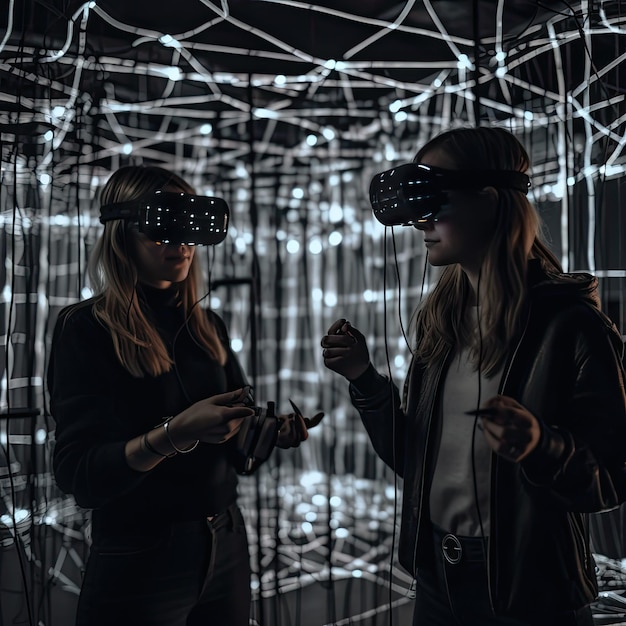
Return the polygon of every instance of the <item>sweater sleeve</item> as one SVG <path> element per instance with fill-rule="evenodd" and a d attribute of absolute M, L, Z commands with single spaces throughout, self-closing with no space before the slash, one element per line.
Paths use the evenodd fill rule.
<path fill-rule="evenodd" d="M 69 317 L 62 312 L 55 326 L 47 377 L 51 412 L 56 425 L 53 458 L 53 470 L 57 484 L 63 492 L 73 495 L 77 503 L 84 508 L 96 508 L 131 491 L 144 479 L 146 474 L 130 469 L 125 456 L 126 440 L 115 427 L 116 419 L 112 396 L 107 391 L 114 383 L 109 357 L 108 335 L 86 308 Z"/>

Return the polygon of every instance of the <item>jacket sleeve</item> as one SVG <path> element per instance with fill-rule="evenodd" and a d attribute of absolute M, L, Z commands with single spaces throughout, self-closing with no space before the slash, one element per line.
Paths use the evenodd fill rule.
<path fill-rule="evenodd" d="M 106 332 L 80 310 L 75 316 L 60 315 L 55 327 L 48 370 L 48 383 L 51 413 L 56 424 L 53 457 L 53 470 L 57 484 L 64 493 L 73 495 L 78 505 L 85 508 L 96 508 L 132 490 L 144 479 L 145 475 L 130 468 L 125 457 L 126 440 L 115 435 L 115 409 L 106 388 L 113 382 L 105 364 L 106 358 L 102 353 L 101 332 Z"/>
<path fill-rule="evenodd" d="M 598 512 L 612 509 L 626 501 L 626 407 L 625 378 L 622 360 L 623 345 L 619 336 L 602 314 L 588 307 L 583 317 L 562 320 L 559 324 L 576 328 L 570 335 L 573 365 L 568 375 L 572 378 L 571 395 L 562 401 L 562 414 L 543 424 L 540 444 L 522 463 L 523 474 L 531 486 L 548 492 L 569 511 Z"/>
<path fill-rule="evenodd" d="M 366 429 L 375 451 L 386 464 L 399 475 L 403 477 L 405 430 L 406 420 L 404 411 L 396 385 L 387 377 L 381 375 L 371 364 L 361 376 L 350 383 L 349 390 L 352 403 L 357 410 Z"/>

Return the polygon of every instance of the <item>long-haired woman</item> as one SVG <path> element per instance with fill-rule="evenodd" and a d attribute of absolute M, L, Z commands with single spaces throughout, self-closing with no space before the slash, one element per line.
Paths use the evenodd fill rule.
<path fill-rule="evenodd" d="M 142 215 L 128 207 L 162 192 L 202 202 L 185 180 L 159 166 L 126 166 L 115 172 L 101 190 L 101 205 L 122 210 L 115 219 L 107 219 L 91 258 L 90 273 L 96 296 L 61 311 L 55 328 L 48 374 L 51 413 L 57 425 L 53 464 L 57 484 L 82 507 L 91 510 L 92 542 L 80 593 L 77 625 L 190 626 L 194 625 L 247 626 L 250 613 L 250 565 L 244 520 L 237 504 L 237 474 L 249 469 L 235 442 L 243 422 L 254 414 L 244 373 L 230 347 L 226 326 L 218 315 L 200 305 L 200 269 L 193 245 L 162 242 L 148 236 Z M 307 435 L 303 419 L 282 415 L 278 446 L 297 446 Z M 183 211 L 175 219 L 196 219 Z"/>
<path fill-rule="evenodd" d="M 430 265 L 441 267 L 439 279 L 414 316 L 413 359 L 401 398 L 394 383 L 374 369 L 363 334 L 343 318 L 336 321 L 322 340 L 325 365 L 348 379 L 351 398 L 380 457 L 404 479 L 399 560 L 416 579 L 415 625 L 591 626 L 590 604 L 598 593 L 588 535 L 588 513 L 614 508 L 626 499 L 626 404 L 621 356 L 624 347 L 612 323 L 600 312 L 596 278 L 586 273 L 565 274 L 542 239 L 539 216 L 527 197 L 523 174 L 529 169 L 528 153 L 513 134 L 495 127 L 446 130 L 422 147 L 407 170 L 413 172 L 413 225 L 422 233 Z"/>

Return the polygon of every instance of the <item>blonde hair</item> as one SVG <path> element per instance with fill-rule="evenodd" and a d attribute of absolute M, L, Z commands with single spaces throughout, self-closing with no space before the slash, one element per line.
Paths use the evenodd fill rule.
<path fill-rule="evenodd" d="M 105 222 L 103 233 L 95 245 L 89 263 L 89 275 L 96 294 L 93 300 L 93 310 L 95 317 L 109 329 L 117 357 L 124 368 L 135 377 L 156 376 L 171 370 L 173 362 L 161 337 L 148 321 L 136 293 L 138 274 L 131 249 L 127 224 L 122 219 Z M 128 166 L 117 170 L 109 179 L 101 191 L 100 200 L 103 205 L 137 199 L 157 189 L 195 194 L 195 190 L 181 178 L 158 166 Z M 198 298 L 201 270 L 195 254 L 187 278 L 178 284 L 178 291 L 186 322 L 197 341 L 214 358 L 223 365 L 226 360 L 226 351 L 219 338 L 216 329 L 198 303 Z"/>
<path fill-rule="evenodd" d="M 482 265 L 478 288 L 482 331 L 480 337 L 468 327 L 466 315 L 466 305 L 471 292 L 469 280 L 458 263 L 444 268 L 435 287 L 413 318 L 416 340 L 415 355 L 426 364 L 440 360 L 451 347 L 469 346 L 471 359 L 488 376 L 494 376 L 501 366 L 513 340 L 520 334 L 523 315 L 527 305 L 527 264 L 530 257 L 538 258 L 545 271 L 562 272 L 561 265 L 542 240 L 540 216 L 525 194 L 513 189 L 499 188 L 496 227 Z M 426 153 L 435 150 L 445 153 L 458 169 L 469 170 L 496 169 L 526 172 L 530 164 L 527 152 L 514 135 L 500 128 L 481 127 L 453 129 L 438 135 L 419 150 L 414 160 L 418 163 Z"/>

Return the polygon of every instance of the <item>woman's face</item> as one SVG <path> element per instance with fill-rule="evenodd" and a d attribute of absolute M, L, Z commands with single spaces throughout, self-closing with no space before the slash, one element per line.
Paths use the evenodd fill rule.
<path fill-rule="evenodd" d="M 137 230 L 131 229 L 130 234 L 134 252 L 134 257 L 140 282 L 157 288 L 164 289 L 187 278 L 195 251 L 195 247 L 186 245 L 160 244 L 153 241 Z"/>
<path fill-rule="evenodd" d="M 497 191 L 491 187 L 483 190 L 456 190 L 448 192 L 449 202 L 438 212 L 433 220 L 414 226 L 424 233 L 424 241 L 428 251 L 428 262 L 434 266 L 441 266 L 459 263 L 466 272 L 477 272 L 480 268 L 495 229 L 497 214 Z M 420 162 L 429 165 L 446 169 L 458 169 L 450 158 L 441 149 L 425 153 Z"/>

